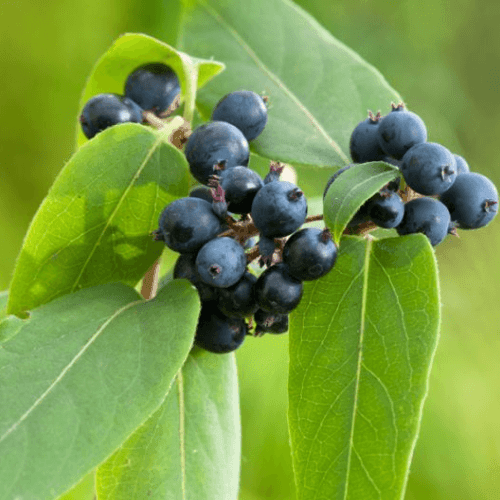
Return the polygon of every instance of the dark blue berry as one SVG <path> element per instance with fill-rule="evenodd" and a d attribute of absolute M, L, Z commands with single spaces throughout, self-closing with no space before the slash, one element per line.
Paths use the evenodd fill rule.
<path fill-rule="evenodd" d="M 268 173 L 264 179 L 264 184 L 267 184 L 271 182 L 278 181 L 280 180 L 281 173 L 283 172 L 285 166 L 286 165 L 280 162 L 272 161 L 270 163 L 270 168 Z"/>
<path fill-rule="evenodd" d="M 275 181 L 264 185 L 257 193 L 252 204 L 251 215 L 255 225 L 260 232 L 265 236 L 269 238 L 275 238 L 289 235 L 301 226 L 304 222 L 307 215 L 307 201 L 302 191 L 295 185 L 289 182 L 283 181 Z"/>
<path fill-rule="evenodd" d="M 287 241 L 283 250 L 283 262 L 286 264 L 289 274 L 300 281 L 308 281 L 318 279 L 327 274 L 334 266 L 337 256 L 337 248 L 331 237 L 330 233 L 327 229 L 323 230 L 316 228 L 303 228 L 292 235 Z"/>
<path fill-rule="evenodd" d="M 236 167 L 222 170 L 220 174 L 220 178 L 219 182 L 225 193 L 225 197 L 228 204 L 228 208 L 232 213 L 241 214 L 245 214 L 251 211 L 253 199 L 257 193 L 264 184 L 260 176 L 252 170 L 243 166 L 236 166 Z"/>
<path fill-rule="evenodd" d="M 454 156 L 448 149 L 441 145 L 436 143 L 422 143 L 414 146 L 404 155 L 401 170 L 408 186 L 418 193 L 426 195 L 438 195 L 443 193 L 451 187 L 457 177 L 456 170 L 456 162 Z"/>
<path fill-rule="evenodd" d="M 454 154 L 454 156 L 456 163 L 457 171 L 457 175 L 470 172 L 470 168 L 467 162 L 462 156 Z"/>
<path fill-rule="evenodd" d="M 209 203 L 211 204 L 213 200 L 212 193 L 212 192 L 210 188 L 206 186 L 199 186 L 192 189 L 189 194 L 189 197 L 193 197 L 203 199 Z"/>
<path fill-rule="evenodd" d="M 207 302 L 202 304 L 200 315 L 194 341 L 194 344 L 212 353 L 227 353 L 235 350 L 240 347 L 244 340 L 248 330 L 247 326 L 244 320 L 240 318 L 231 318 L 227 317 L 219 310 L 214 302 Z"/>
<path fill-rule="evenodd" d="M 210 241 L 203 246 L 198 253 L 196 260 L 197 271 L 203 281 L 208 284 L 220 288 L 227 288 L 237 283 L 241 278 L 245 272 L 247 261 L 245 252 L 243 246 L 233 239 L 228 237 L 220 237 Z"/>
<path fill-rule="evenodd" d="M 404 204 L 400 196 L 395 192 L 387 189 L 383 189 L 369 200 L 369 215 L 371 220 L 380 227 L 388 229 L 394 228 L 400 224 L 404 215 Z"/>
<path fill-rule="evenodd" d="M 248 142 L 245 137 L 239 129 L 229 123 L 217 121 L 207 123 L 196 128 L 186 144 L 185 153 L 192 175 L 201 183 L 207 185 L 211 176 L 215 173 L 214 166 L 222 163 L 225 169 L 229 169 L 237 166 L 247 166 L 249 159 L 249 147 Z"/>
<path fill-rule="evenodd" d="M 303 291 L 303 283 L 289 274 L 285 264 L 280 263 L 266 269 L 259 277 L 255 286 L 255 291 L 258 304 L 260 308 L 273 313 L 287 314 L 297 307 L 302 297 Z"/>
<path fill-rule="evenodd" d="M 384 158 L 385 154 L 379 144 L 378 137 L 378 125 L 380 118 L 380 113 L 373 115 L 370 111 L 369 117 L 358 124 L 353 131 L 350 140 L 350 152 L 352 160 L 356 163 L 362 163 L 381 160 Z"/>
<path fill-rule="evenodd" d="M 199 198 L 186 197 L 178 199 L 166 206 L 161 215 L 159 221 L 159 229 L 153 233 L 156 240 L 163 240 L 167 246 L 173 250 L 182 253 L 188 253 L 195 252 L 222 231 L 221 221 L 213 212 L 211 204 Z"/>
<path fill-rule="evenodd" d="M 258 246 L 259 252 L 262 258 L 264 263 L 271 264 L 273 254 L 275 250 L 275 243 L 273 238 L 269 238 L 261 234 L 259 238 Z"/>
<path fill-rule="evenodd" d="M 131 122 L 142 123 L 142 111 L 136 103 L 127 97 L 109 93 L 97 95 L 89 100 L 85 105 L 79 119 L 83 132 L 88 139 L 92 138 L 98 133 L 107 128 L 117 124 Z"/>
<path fill-rule="evenodd" d="M 398 235 L 404 235 L 418 233 L 422 233 L 426 235 L 433 246 L 437 245 L 447 236 L 450 225 L 450 215 L 446 206 L 436 199 L 425 197 L 410 200 L 405 206 L 405 210 L 403 219 L 401 223 L 397 228 Z"/>
<path fill-rule="evenodd" d="M 419 116 L 412 112 L 407 111 L 402 104 L 397 106 L 393 105 L 392 111 L 387 115 L 381 118 L 378 125 L 378 131 L 379 145 L 386 154 L 400 160 L 403 156 L 412 146 L 425 142 L 427 139 L 427 133 L 425 125 L 423 121 Z"/>
<path fill-rule="evenodd" d="M 162 63 L 148 63 L 137 68 L 128 76 L 125 85 L 125 95 L 137 103 L 143 110 L 150 110 L 158 114 L 168 109 L 174 100 L 180 93 L 180 86 L 178 78 L 173 69 Z"/>
<path fill-rule="evenodd" d="M 449 209 L 452 221 L 456 222 L 459 228 L 468 229 L 476 229 L 485 226 L 496 216 L 498 209 L 498 193 L 494 184 L 486 177 L 477 173 L 465 173 L 458 176 L 451 188 L 441 195 L 440 199 Z"/>
<path fill-rule="evenodd" d="M 221 121 L 230 123 L 235 126 L 241 131 L 248 141 L 255 139 L 263 130 L 267 122 L 267 108 L 263 99 L 257 94 L 251 91 L 235 91 L 223 97 L 217 104 L 214 109 L 211 120 L 216 121 Z"/>
<path fill-rule="evenodd" d="M 191 254 L 181 254 L 176 261 L 173 272 L 174 279 L 179 279 L 183 278 L 188 280 L 196 287 L 202 302 L 217 300 L 217 290 L 203 282 L 199 276 L 196 269 L 196 253 Z"/>
<path fill-rule="evenodd" d="M 289 326 L 289 314 L 279 314 L 266 311 L 260 309 L 255 312 L 254 317 L 256 323 L 255 336 L 261 336 L 265 333 L 279 334 L 288 332 Z"/>
<path fill-rule="evenodd" d="M 255 276 L 246 271 L 241 279 L 233 286 L 226 288 L 218 288 L 218 307 L 227 317 L 244 317 L 254 314 L 258 308 L 254 291 L 254 286 L 257 280 Z"/>

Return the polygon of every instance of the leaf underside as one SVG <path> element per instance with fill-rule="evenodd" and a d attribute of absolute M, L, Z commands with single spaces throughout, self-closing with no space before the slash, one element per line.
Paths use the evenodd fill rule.
<path fill-rule="evenodd" d="M 290 334 L 289 421 L 298 499 L 403 499 L 412 454 L 419 429 L 432 361 L 438 338 L 439 316 L 439 297 L 436 262 L 432 248 L 423 234 L 375 241 L 346 236 L 341 242 L 339 258 L 334 269 L 324 278 L 306 285 L 303 299 L 293 318 Z"/>

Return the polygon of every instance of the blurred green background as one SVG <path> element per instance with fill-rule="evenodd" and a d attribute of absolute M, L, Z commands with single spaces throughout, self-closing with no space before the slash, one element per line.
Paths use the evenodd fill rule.
<path fill-rule="evenodd" d="M 0 289 L 7 288 L 23 236 L 36 210 L 56 176 L 73 151 L 75 123 L 81 91 L 94 62 L 122 32 L 141 31 L 173 44 L 177 35 L 172 23 L 179 1 L 89 0 L 85 2 L 22 0 L 1 3 L 0 10 L 0 60 L 2 79 L 0 89 L 1 157 L 0 204 L 0 260 Z M 381 71 L 392 86 L 400 92 L 410 108 L 426 121 L 431 142 L 440 142 L 467 159 L 472 168 L 488 176 L 500 187 L 499 153 L 500 119 L 500 2 L 472 0 L 436 0 L 388 2 L 381 0 L 363 1 L 299 0 L 299 4 L 316 17 L 326 28 Z M 408 485 L 407 500 L 491 500 L 500 498 L 500 354 L 499 259 L 500 228 L 498 219 L 479 232 L 460 231 L 460 239 L 448 238 L 437 250 L 442 283 L 443 324 L 421 430 Z M 240 500 L 294 499 L 286 422 L 287 338 L 266 336 L 263 340 L 250 339 L 238 353 L 241 388 L 243 451 Z"/>

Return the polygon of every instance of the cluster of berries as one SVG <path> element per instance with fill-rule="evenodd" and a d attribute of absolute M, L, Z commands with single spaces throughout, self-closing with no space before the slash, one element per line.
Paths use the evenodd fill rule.
<path fill-rule="evenodd" d="M 498 193 L 494 184 L 486 177 L 477 173 L 471 173 L 465 158 L 452 154 L 445 146 L 427 141 L 427 130 L 420 116 L 406 110 L 403 104 L 393 105 L 391 112 L 385 116 L 369 113 L 369 117 L 355 127 L 350 139 L 350 154 L 355 163 L 384 161 L 399 167 L 407 186 L 405 192 L 406 204 L 398 194 L 399 182 L 392 182 L 364 204 L 349 223 L 351 227 L 370 221 L 383 228 L 395 228 L 400 236 L 419 232 L 426 235 L 434 247 L 450 233 L 456 233 L 456 228 L 475 229 L 485 226 L 494 218 L 498 209 Z M 352 164 L 338 171 L 328 182 L 324 195 L 338 175 L 354 165 Z"/>
<path fill-rule="evenodd" d="M 148 63 L 137 68 L 129 74 L 125 82 L 124 95 L 109 93 L 98 94 L 89 100 L 85 105 L 79 118 L 84 135 L 90 139 L 103 130 L 117 124 L 129 122 L 143 123 L 143 111 L 150 111 L 159 117 L 168 115 L 169 108 L 177 106 L 180 93 L 180 85 L 176 74 L 170 67 L 162 63 Z"/>
<path fill-rule="evenodd" d="M 181 254 L 176 261 L 173 277 L 187 279 L 197 288 L 202 304 L 195 340 L 195 344 L 211 352 L 224 353 L 232 351 L 239 347 L 255 322 L 255 335 L 260 336 L 267 332 L 276 334 L 288 331 L 288 314 L 299 305 L 303 291 L 303 281 L 318 279 L 331 270 L 337 257 L 337 249 L 328 230 L 313 228 L 298 229 L 306 222 L 307 204 L 304 194 L 294 183 L 279 180 L 284 165 L 272 162 L 268 175 L 263 179 L 254 171 L 248 168 L 249 150 L 248 142 L 261 134 L 267 121 L 267 108 L 263 99 L 251 91 L 238 91 L 226 95 L 214 108 L 211 121 L 195 129 L 186 144 L 185 153 L 193 176 L 204 185 L 194 189 L 188 197 L 178 199 L 166 206 L 160 217 L 158 230 L 153 233 L 156 240 L 161 240 L 171 249 Z M 256 259 L 265 269 L 258 278 L 249 270 L 249 264 Z M 258 243 L 254 245 L 258 234 Z"/>

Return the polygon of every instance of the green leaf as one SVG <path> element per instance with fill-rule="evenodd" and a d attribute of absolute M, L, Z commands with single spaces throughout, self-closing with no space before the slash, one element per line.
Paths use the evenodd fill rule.
<path fill-rule="evenodd" d="M 33 311 L 18 334 L 0 347 L 0 402 L 0 499 L 27 498 L 52 498 L 68 490 L 111 454 L 142 423 L 159 407 L 190 350 L 199 312 L 199 299 L 193 287 L 184 280 L 176 280 L 161 290 L 155 299 L 146 302 L 132 289 L 122 284 L 110 284 L 87 289 L 59 298 Z"/>
<path fill-rule="evenodd" d="M 6 312 L 8 299 L 8 290 L 6 291 L 0 292 L 0 323 L 5 316 L 6 316 Z"/>
<path fill-rule="evenodd" d="M 383 162 L 371 162 L 353 166 L 342 173 L 331 185 L 324 200 L 324 212 L 325 222 L 332 233 L 334 241 L 338 244 L 344 230 L 349 222 L 363 203 L 376 193 L 386 184 L 401 174 L 398 168 Z"/>
<path fill-rule="evenodd" d="M 249 0 L 242 2 L 223 0 L 191 0 L 186 10 L 178 45 L 183 50 L 201 57 L 214 57 L 228 65 L 224 77 L 215 80 L 198 93 L 197 103 L 205 118 L 209 117 L 214 106 L 224 95 L 235 90 L 246 89 L 269 96 L 269 118 L 265 130 L 252 144 L 252 148 L 262 156 L 291 163 L 318 165 L 341 165 L 349 163 L 349 138 L 356 124 L 366 118 L 368 109 L 390 110 L 391 101 L 402 100 L 376 69 L 326 31 L 316 20 L 289 0 Z"/>
<path fill-rule="evenodd" d="M 72 489 L 61 496 L 56 500 L 96 500 L 95 483 L 95 470 L 93 470 L 88 474 L 76 485 Z"/>
<path fill-rule="evenodd" d="M 10 290 L 8 312 L 15 313 L 31 309 L 62 295 L 82 288 L 110 282 L 122 281 L 132 286 L 136 284 L 161 253 L 164 245 L 153 241 L 150 233 L 157 228 L 159 214 L 168 203 L 188 193 L 189 168 L 183 154 L 165 140 L 164 132 L 157 132 L 137 124 L 122 124 L 105 130 L 76 153 L 60 173 L 32 222 L 19 256 Z"/>
<path fill-rule="evenodd" d="M 332 272 L 318 281 L 306 284 L 303 299 L 292 319 L 290 334 L 289 423 L 298 500 L 321 499 L 362 500 L 403 498 L 412 455 L 419 430 L 431 366 L 438 339 L 440 308 L 436 260 L 431 245 L 423 234 L 375 241 L 352 237 L 342 238 L 338 260 Z"/>
<path fill-rule="evenodd" d="M 185 101 L 186 108 L 190 108 L 190 116 L 184 116 L 188 121 L 192 121 L 193 106 L 197 88 L 204 86 L 208 81 L 225 69 L 223 64 L 212 60 L 205 60 L 192 57 L 152 37 L 142 34 L 129 33 L 118 38 L 103 56 L 99 60 L 94 67 L 89 77 L 80 102 L 80 111 L 90 98 L 100 93 L 112 93 L 123 94 L 126 80 L 129 74 L 140 65 L 152 62 L 161 62 L 171 67 L 177 74 L 181 88 L 181 100 Z M 82 132 L 80 124 L 77 124 L 77 141 L 79 147 L 88 140 Z"/>
<path fill-rule="evenodd" d="M 183 499 L 224 500 L 234 500 L 238 496 L 241 438 L 239 415 L 237 374 L 234 355 L 215 355 L 196 348 L 186 362 L 166 400 L 150 419 L 135 432 L 114 455 L 99 467 L 97 475 L 97 488 L 99 500 L 105 500 L 158 498 L 173 500 Z"/>

